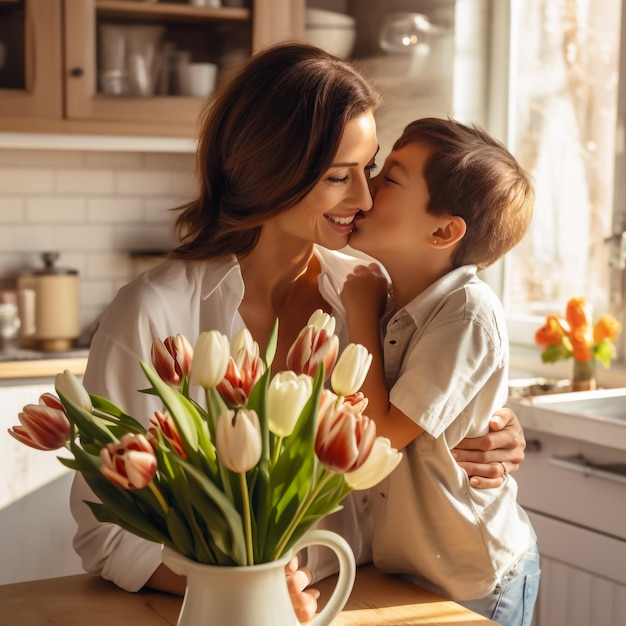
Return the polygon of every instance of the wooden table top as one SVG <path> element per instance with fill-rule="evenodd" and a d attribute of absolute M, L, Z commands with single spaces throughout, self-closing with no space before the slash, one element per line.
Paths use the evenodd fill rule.
<path fill-rule="evenodd" d="M 158 626 L 175 625 L 183 598 L 158 592 L 148 591 L 129 593 L 98 577 L 84 574 L 0 586 L 0 626 L 107 626 Z M 358 568 L 355 585 L 349 601 L 341 613 L 333 622 L 333 626 L 378 626 L 394 624 L 405 626 L 466 626 L 496 624 L 454 603 L 443 600 L 402 580 L 386 575 L 372 566 Z M 327 598 L 334 585 L 334 576 L 314 585 L 322 591 L 322 598 Z"/>

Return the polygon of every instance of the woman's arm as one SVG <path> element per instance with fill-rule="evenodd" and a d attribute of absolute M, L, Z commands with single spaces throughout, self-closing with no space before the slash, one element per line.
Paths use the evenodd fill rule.
<path fill-rule="evenodd" d="M 477 488 L 491 488 L 499 486 L 502 482 L 505 470 L 507 474 L 517 471 L 524 458 L 524 452 L 526 445 L 523 429 L 515 413 L 510 408 L 503 408 L 496 412 L 490 422 L 490 432 L 480 437 L 464 439 L 451 451 L 457 462 L 470 476 L 470 484 Z"/>

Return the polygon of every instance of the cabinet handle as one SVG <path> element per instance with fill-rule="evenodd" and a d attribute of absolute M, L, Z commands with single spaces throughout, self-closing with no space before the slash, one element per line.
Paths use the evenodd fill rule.
<path fill-rule="evenodd" d="M 529 453 L 541 451 L 542 445 L 540 440 L 538 439 L 529 439 L 526 443 L 526 447 L 525 452 Z"/>
<path fill-rule="evenodd" d="M 75 67 L 70 70 L 70 74 L 72 77 L 76 77 L 76 78 L 84 76 L 84 72 L 83 68 L 79 67 Z"/>
<path fill-rule="evenodd" d="M 549 459 L 549 463 L 571 471 L 581 473 L 586 476 L 590 476 L 600 478 L 626 484 L 626 464 L 620 463 L 605 464 L 595 463 L 589 460 L 581 454 L 577 454 L 572 456 L 562 457 L 554 456 Z"/>

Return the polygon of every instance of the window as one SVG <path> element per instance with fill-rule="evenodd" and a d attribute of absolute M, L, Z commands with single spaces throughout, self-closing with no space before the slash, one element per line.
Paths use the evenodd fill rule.
<path fill-rule="evenodd" d="M 513 0 L 510 4 L 509 112 L 506 135 L 510 148 L 535 181 L 536 203 L 532 224 L 523 242 L 507 256 L 499 271 L 501 294 L 511 321 L 511 342 L 531 343 L 536 330 L 547 314 L 564 312 L 567 299 L 583 295 L 593 304 L 595 316 L 609 311 L 624 321 L 622 307 L 623 292 L 621 234 L 626 227 L 626 215 L 617 166 L 623 147 L 616 139 L 620 85 L 626 85 L 626 69 L 620 82 L 621 0 Z"/>

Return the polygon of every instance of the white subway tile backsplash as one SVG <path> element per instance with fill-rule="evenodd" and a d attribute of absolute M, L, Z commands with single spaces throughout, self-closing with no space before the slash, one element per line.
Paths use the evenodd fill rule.
<path fill-rule="evenodd" d="M 114 247 L 119 250 L 126 249 L 131 249 L 136 251 L 161 250 L 168 250 L 175 246 L 175 237 L 172 229 L 169 224 L 149 223 L 117 229 L 114 236 Z"/>
<path fill-rule="evenodd" d="M 144 167 L 147 169 L 165 169 L 169 171 L 179 170 L 193 174 L 195 166 L 195 155 L 183 153 L 156 153 L 146 153 L 143 155 Z"/>
<path fill-rule="evenodd" d="M 86 212 L 86 203 L 84 198 L 80 196 L 60 196 L 26 198 L 26 205 L 25 220 L 29 222 L 43 223 L 48 222 L 52 223 L 57 222 L 80 222 L 85 218 Z"/>
<path fill-rule="evenodd" d="M 86 166 L 92 168 L 116 170 L 122 168 L 127 168 L 137 169 L 141 167 L 143 162 L 142 153 L 105 151 L 103 152 L 90 152 L 86 153 Z"/>
<path fill-rule="evenodd" d="M 0 223 L 7 222 L 19 222 L 23 220 L 25 214 L 24 210 L 25 204 L 23 197 L 0 196 Z"/>
<path fill-rule="evenodd" d="M 86 276 L 97 279 L 102 279 L 106 278 L 111 279 L 127 279 L 132 272 L 132 260 L 128 253 L 121 253 L 106 252 L 102 253 L 92 253 L 87 256 L 87 261 Z"/>
<path fill-rule="evenodd" d="M 77 269 L 80 277 L 80 316 L 84 330 L 102 313 L 119 288 L 152 264 L 132 259 L 129 251 L 167 249 L 175 245 L 173 226 L 177 214 L 169 210 L 189 200 L 195 191 L 194 154 L 55 150 L 20 150 L 0 149 L 0 283 L 12 284 L 19 273 L 42 267 L 41 252 L 59 251 L 58 267 Z"/>
<path fill-rule="evenodd" d="M 79 170 L 60 170 L 56 172 L 56 191 L 60 193 L 87 193 L 91 194 L 114 193 L 114 174 L 112 171 L 100 170 L 92 170 L 83 168 Z"/>
<path fill-rule="evenodd" d="M 0 193 L 5 194 L 29 194 L 52 193 L 55 191 L 54 184 L 54 173 L 50 170 L 35 168 L 30 168 L 2 167 L 0 170 Z"/>
<path fill-rule="evenodd" d="M 116 173 L 116 192 L 119 194 L 148 195 L 171 194 L 174 190 L 170 173 L 166 171 L 123 170 Z"/>
<path fill-rule="evenodd" d="M 137 222 L 142 221 L 143 215 L 143 211 L 141 199 L 121 196 L 93 197 L 87 200 L 87 220 L 90 222 Z"/>

